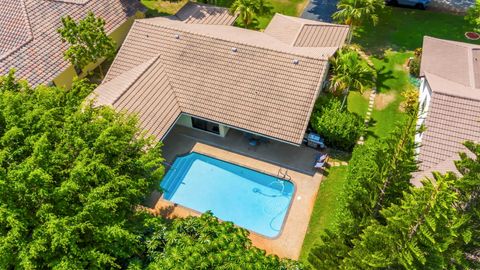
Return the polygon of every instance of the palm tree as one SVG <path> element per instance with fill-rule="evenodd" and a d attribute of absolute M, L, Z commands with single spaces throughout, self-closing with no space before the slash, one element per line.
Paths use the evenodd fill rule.
<path fill-rule="evenodd" d="M 262 0 L 235 0 L 230 8 L 230 13 L 234 14 L 238 14 L 246 29 L 252 22 L 255 16 L 262 15 L 266 15 L 271 13 L 271 7 L 266 1 Z"/>
<path fill-rule="evenodd" d="M 375 81 L 376 75 L 375 71 L 366 63 L 356 51 L 347 49 L 341 49 L 337 52 L 336 56 L 330 59 L 331 70 L 333 75 L 330 78 L 330 88 L 335 93 L 342 93 L 344 97 L 342 104 L 343 106 L 350 90 L 358 91 L 362 94 L 368 88 L 373 86 Z"/>
<path fill-rule="evenodd" d="M 363 21 L 367 20 L 371 20 L 375 26 L 378 21 L 378 17 L 376 13 L 379 9 L 383 8 L 385 4 L 384 0 L 340 0 L 337 6 L 338 11 L 332 15 L 333 19 L 339 22 L 344 23 L 351 26 L 352 28 L 360 25 Z"/>

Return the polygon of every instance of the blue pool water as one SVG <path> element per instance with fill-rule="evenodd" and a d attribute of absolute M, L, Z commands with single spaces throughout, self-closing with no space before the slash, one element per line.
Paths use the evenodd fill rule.
<path fill-rule="evenodd" d="M 280 232 L 294 192 L 294 187 L 292 183 L 266 174 L 220 160 L 196 153 L 192 153 L 177 158 L 161 183 L 165 199 L 200 212 L 212 211 L 214 215 L 225 221 L 231 221 L 237 225 L 266 236 L 271 237 L 277 236 Z"/>

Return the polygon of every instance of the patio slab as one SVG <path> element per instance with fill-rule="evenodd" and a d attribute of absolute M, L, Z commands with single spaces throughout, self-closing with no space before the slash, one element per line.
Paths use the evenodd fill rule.
<path fill-rule="evenodd" d="M 295 171 L 289 170 L 288 173 L 291 177 L 296 189 L 293 197 L 291 206 L 286 216 L 283 229 L 279 236 L 275 238 L 270 238 L 251 232 L 250 238 L 255 246 L 265 250 L 270 254 L 275 254 L 283 258 L 298 259 L 309 222 L 320 183 L 322 179 L 322 174 L 316 173 L 310 175 Z M 226 150 L 199 142 L 195 142 L 190 150 L 255 170 L 272 175 L 276 175 L 280 168 L 285 169 L 285 167 Z M 171 218 L 175 217 L 198 216 L 200 213 L 165 200 L 157 195 L 151 211 L 156 214 Z"/>
<path fill-rule="evenodd" d="M 308 175 L 312 175 L 316 172 L 313 167 L 315 156 L 320 153 L 318 150 L 304 146 L 298 146 L 280 142 L 273 140 L 268 140 L 268 142 L 263 142 L 255 146 L 250 145 L 245 137 L 243 132 L 231 128 L 225 137 L 221 137 L 213 134 L 178 125 L 175 125 L 163 142 L 163 154 L 167 162 L 172 162 L 179 155 L 185 154 L 190 152 L 195 144 L 199 142 L 217 147 L 226 150 L 278 165 L 288 169 L 297 171 Z"/>

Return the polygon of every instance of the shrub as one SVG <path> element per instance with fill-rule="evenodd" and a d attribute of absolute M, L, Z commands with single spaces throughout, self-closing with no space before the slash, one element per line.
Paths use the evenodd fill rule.
<path fill-rule="evenodd" d="M 415 55 L 413 59 L 410 61 L 409 66 L 409 71 L 411 75 L 417 77 L 417 79 L 420 75 L 420 67 L 422 50 L 421 48 L 417 48 L 415 51 Z"/>
<path fill-rule="evenodd" d="M 341 101 L 334 97 L 322 96 L 317 101 L 313 115 L 312 113 L 311 122 L 312 126 L 317 133 L 325 139 L 325 142 L 328 146 L 337 148 L 348 151 L 352 150 L 360 136 L 364 133 L 365 127 L 363 118 L 342 108 Z"/>

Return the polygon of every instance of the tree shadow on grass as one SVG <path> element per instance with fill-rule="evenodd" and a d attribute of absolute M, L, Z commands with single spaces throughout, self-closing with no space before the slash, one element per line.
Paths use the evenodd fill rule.
<path fill-rule="evenodd" d="M 391 61 L 387 58 L 382 59 L 382 60 L 384 64 L 380 70 L 377 70 L 377 77 L 375 85 L 377 90 L 377 93 L 381 93 L 383 88 L 384 89 L 388 89 L 389 88 L 387 84 L 386 83 L 388 80 L 395 79 L 395 77 L 392 70 L 387 69 L 387 67 L 385 64 Z"/>
<path fill-rule="evenodd" d="M 380 137 L 374 133 L 370 128 L 375 127 L 375 125 L 378 123 L 372 117 L 369 122 L 367 130 L 365 132 L 364 136 L 364 140 L 365 142 L 370 139 L 373 138 L 373 139 L 377 139 Z"/>

